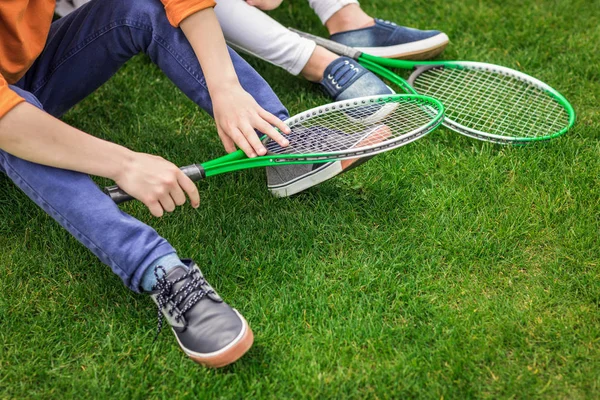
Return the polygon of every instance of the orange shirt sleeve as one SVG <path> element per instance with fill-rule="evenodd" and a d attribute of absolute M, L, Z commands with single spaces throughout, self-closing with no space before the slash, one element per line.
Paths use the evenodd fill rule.
<path fill-rule="evenodd" d="M 216 4 L 214 0 L 161 0 L 164 6 L 168 19 L 172 26 L 179 27 L 179 25 L 184 19 L 198 11 L 211 7 L 214 7 Z"/>
<path fill-rule="evenodd" d="M 15 92 L 8 87 L 8 84 L 2 75 L 0 73 L 0 119 L 14 107 L 25 100 L 21 97 Z"/>

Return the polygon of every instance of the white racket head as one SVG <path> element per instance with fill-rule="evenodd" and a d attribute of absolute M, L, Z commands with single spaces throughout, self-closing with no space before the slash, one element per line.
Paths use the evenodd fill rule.
<path fill-rule="evenodd" d="M 282 162 L 300 158 L 308 160 L 333 159 L 345 159 L 380 153 L 405 145 L 427 134 L 441 124 L 444 109 L 440 102 L 427 96 L 417 95 L 378 95 L 342 101 L 321 106 L 296 115 L 284 121 L 291 129 L 291 133 L 286 136 L 291 145 L 282 147 L 267 136 L 263 141 L 268 151 L 268 155 L 277 155 L 277 160 Z"/>
<path fill-rule="evenodd" d="M 417 67 L 409 78 L 409 82 L 418 93 L 433 97 L 441 101 L 445 105 L 446 115 L 444 125 L 462 134 L 482 140 L 500 143 L 524 143 L 550 139 L 564 134 L 574 124 L 575 114 L 571 105 L 559 92 L 537 79 L 513 69 L 486 63 L 455 61 Z"/>

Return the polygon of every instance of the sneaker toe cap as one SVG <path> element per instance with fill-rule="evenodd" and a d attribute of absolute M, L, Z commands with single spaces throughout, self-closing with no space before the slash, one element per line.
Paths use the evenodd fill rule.
<path fill-rule="evenodd" d="M 179 340 L 185 351 L 189 353 L 207 354 L 216 352 L 223 349 L 240 337 L 244 328 L 244 324 L 238 313 L 222 302 L 219 307 L 212 307 L 207 310 L 194 310 L 201 312 L 202 318 L 194 318 L 194 324 L 189 326 L 186 330 L 178 335 Z"/>

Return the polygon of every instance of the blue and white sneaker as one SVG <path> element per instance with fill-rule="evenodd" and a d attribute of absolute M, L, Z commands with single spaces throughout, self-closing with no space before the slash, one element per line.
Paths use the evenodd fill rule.
<path fill-rule="evenodd" d="M 370 156 L 357 159 L 314 164 L 292 165 L 286 165 L 266 168 L 268 190 L 276 197 L 287 197 L 307 189 L 363 164 L 374 156 Z M 339 57 L 330 64 L 325 70 L 323 79 L 320 83 L 333 100 L 340 101 L 364 96 L 394 94 L 394 91 L 376 76 L 349 57 Z M 367 110 L 362 109 L 355 115 L 350 113 L 346 114 L 351 121 L 360 123 L 371 124 L 383 119 L 396 108 L 396 104 L 386 104 L 384 105 L 369 105 Z M 313 134 L 320 134 L 316 130 Z"/>
<path fill-rule="evenodd" d="M 331 62 L 324 72 L 322 81 L 320 83 L 326 92 L 334 101 L 346 100 L 363 96 L 393 94 L 395 92 L 374 74 L 362 66 L 356 61 L 348 57 L 340 57 Z"/>
<path fill-rule="evenodd" d="M 364 96 L 394 94 L 395 92 L 376 76 L 366 69 L 353 59 L 346 57 L 340 57 L 332 62 L 325 70 L 321 84 L 325 91 L 336 101 L 346 100 Z M 348 113 L 347 116 L 352 122 L 361 122 L 365 124 L 376 123 L 384 118 L 392 112 L 398 105 L 392 102 L 391 104 L 366 106 L 360 109 L 355 113 Z"/>
<path fill-rule="evenodd" d="M 433 58 L 442 53 L 449 41 L 448 37 L 445 33 L 435 30 L 426 31 L 400 26 L 392 22 L 375 19 L 375 25 L 370 27 L 341 32 L 331 35 L 330 39 L 336 42 L 353 47 L 363 52 L 377 56 L 383 57 L 416 60 L 424 60 Z"/>

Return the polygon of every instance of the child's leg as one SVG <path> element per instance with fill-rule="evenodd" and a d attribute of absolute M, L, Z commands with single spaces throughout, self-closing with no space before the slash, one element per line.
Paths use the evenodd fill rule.
<path fill-rule="evenodd" d="M 340 57 L 292 32 L 255 7 L 249 6 L 244 0 L 218 0 L 218 5 L 215 9 L 226 38 L 231 45 L 282 67 L 294 74 L 300 73 L 309 80 L 319 82 L 334 100 L 342 100 L 362 96 L 391 93 L 390 89 L 378 78 L 351 59 Z M 267 187 L 274 195 L 283 197 L 298 193 L 333 177 L 346 170 L 340 161 L 322 164 L 267 167 Z"/>
<path fill-rule="evenodd" d="M 287 29 L 265 13 L 255 7 L 249 5 L 243 0 L 217 0 L 218 6 L 214 8 L 226 39 L 230 45 L 252 55 L 272 63 L 284 69 L 294 75 L 298 75 L 308 62 L 315 49 L 315 43 L 310 40 L 303 38 Z"/>
<path fill-rule="evenodd" d="M 25 76 L 17 85 L 31 92 L 39 99 L 50 114 L 59 116 L 96 89 L 113 75 L 125 62 L 138 53 L 146 53 L 175 84 L 191 99 L 202 108 L 212 114 L 212 104 L 200 65 L 190 45 L 180 29 L 173 28 L 167 20 L 162 3 L 158 0 L 131 1 L 113 0 L 94 0 L 52 24 L 50 34 L 44 51 Z M 264 79 L 236 54 L 231 50 L 232 60 L 242 86 L 250 93 L 263 108 L 282 119 L 288 118 L 287 111 Z"/>
<path fill-rule="evenodd" d="M 35 105 L 37 97 L 47 112 L 58 117 L 110 78 L 124 62 L 139 52 L 146 52 L 181 89 L 201 107 L 211 111 L 211 102 L 198 61 L 180 29 L 173 28 L 167 21 L 163 6 L 158 0 L 136 1 L 102 0 L 93 1 L 53 24 L 45 50 L 17 86 L 34 95 L 23 92 Z M 137 291 L 142 273 L 157 258 L 175 250 L 149 227 L 121 212 L 97 187 L 86 175 L 44 167 L 21 160 L 4 153 L 2 163 L 6 172 L 31 197 L 114 270 L 130 288 Z M 268 85 L 248 64 L 232 52 L 232 56 L 242 84 L 264 108 L 281 118 L 287 118 L 287 112 Z M 83 205 L 73 210 L 73 204 Z M 96 219 L 98 223 L 87 223 Z"/>
<path fill-rule="evenodd" d="M 168 242 L 157 234 L 155 230 L 123 212 L 98 187 L 86 174 L 44 166 L 23 160 L 0 150 L 0 169 L 22 190 L 35 202 L 97 256 L 101 261 L 110 266 L 129 288 L 138 292 L 141 278 L 145 270 L 154 260 L 175 251 Z M 36 107 L 42 108 L 41 104 L 32 94 L 15 87 L 10 87 Z"/>
<path fill-rule="evenodd" d="M 214 8 L 228 43 L 247 53 L 279 66 L 294 75 L 298 75 L 308 63 L 315 48 L 315 43 L 292 32 L 257 8 L 249 5 L 243 0 L 218 0 L 219 7 Z M 56 11 L 60 16 L 65 16 L 81 5 L 74 6 L 68 5 L 68 10 L 64 9 L 64 5 L 58 2 Z M 332 54 L 322 54 L 320 58 L 329 60 L 321 69 L 321 73 L 327 65 L 337 57 Z M 312 69 L 317 69 L 315 64 Z"/>
<path fill-rule="evenodd" d="M 150 228 L 121 211 L 86 175 L 37 165 L 0 152 L 0 164 L 5 172 L 35 201 L 119 274 L 130 288 L 135 290 L 148 272 L 157 274 L 151 295 L 171 327 L 185 353 L 198 362 L 215 367 L 227 365 L 242 356 L 252 346 L 253 334 L 244 318 L 221 299 L 205 280 L 199 268 L 191 261 L 177 266 L 177 262 L 158 265 L 157 260 L 174 253 L 173 248 Z M 198 105 L 211 113 L 212 105 L 200 66 L 187 40 L 181 31 L 170 26 L 161 3 L 157 0 L 95 0 L 52 25 L 46 48 L 32 68 L 18 84 L 20 88 L 33 92 L 51 114 L 59 116 L 106 81 L 124 62 L 139 52 L 144 52 Z M 241 84 L 264 109 L 281 118 L 287 118 L 287 112 L 267 84 L 251 67 L 235 54 L 231 54 Z M 33 96 L 22 91 L 34 103 Z"/>
<path fill-rule="evenodd" d="M 119 275 L 127 286 L 137 291 L 141 283 L 147 281 L 149 267 L 154 267 L 149 272 L 155 275 L 151 295 L 177 336 L 178 342 L 186 354 L 199 363 L 213 367 L 220 367 L 236 361 L 249 349 L 253 341 L 252 331 L 243 317 L 222 300 L 204 278 L 199 268 L 192 262 L 178 260 L 172 247 L 151 228 L 121 211 L 97 186 L 86 174 L 49 167 L 25 161 L 0 150 L 0 172 L 4 172 L 35 202 Z M 32 104 L 41 109 L 41 103 L 32 94 L 15 87 L 10 87 Z M 186 296 L 177 295 L 174 291 L 186 287 Z"/>

